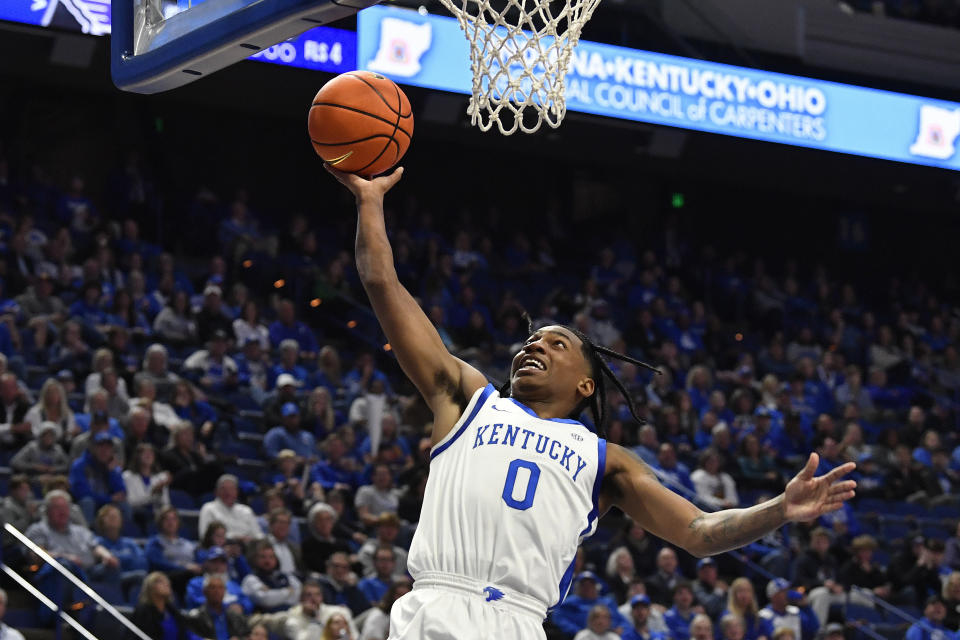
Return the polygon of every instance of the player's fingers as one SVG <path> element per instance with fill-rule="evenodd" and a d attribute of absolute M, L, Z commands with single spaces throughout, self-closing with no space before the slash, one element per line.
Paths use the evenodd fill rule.
<path fill-rule="evenodd" d="M 384 177 L 387 182 L 386 188 L 389 189 L 393 187 L 401 178 L 405 169 L 401 166 L 399 167 L 390 174 Z"/>
<path fill-rule="evenodd" d="M 839 482 L 835 484 L 830 487 L 830 495 L 836 494 L 854 490 L 856 487 L 856 482 L 851 480 L 847 481 Z"/>
<path fill-rule="evenodd" d="M 856 465 L 852 462 L 848 462 L 832 470 L 825 476 L 828 482 L 832 482 L 849 473 L 855 469 Z"/>
<path fill-rule="evenodd" d="M 798 475 L 801 479 L 806 480 L 812 479 L 819 464 L 819 456 L 815 453 L 811 453 L 805 466 Z"/>

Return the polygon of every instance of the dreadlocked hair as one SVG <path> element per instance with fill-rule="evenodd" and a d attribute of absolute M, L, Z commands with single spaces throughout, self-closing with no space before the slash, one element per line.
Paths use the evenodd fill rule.
<path fill-rule="evenodd" d="M 589 409 L 599 436 L 605 437 L 606 401 L 606 380 L 610 381 L 626 402 L 632 417 L 640 424 L 646 424 L 646 420 L 639 416 L 632 398 L 624 385 L 615 375 L 604 357 L 630 363 L 660 375 L 661 371 L 652 365 L 595 343 L 577 328 L 565 325 L 560 325 L 575 335 L 581 340 L 581 350 L 590 367 L 590 373 L 596 384 L 594 393 L 580 402 L 569 415 L 570 419 L 578 419 L 583 412 Z M 511 396 L 511 383 L 508 379 L 499 389 L 500 396 L 507 397 Z M 532 320 L 527 312 L 523 311 L 520 317 L 527 322 L 528 334 L 535 333 Z"/>

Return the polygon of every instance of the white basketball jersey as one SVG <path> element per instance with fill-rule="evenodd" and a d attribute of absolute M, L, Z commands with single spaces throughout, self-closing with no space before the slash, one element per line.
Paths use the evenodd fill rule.
<path fill-rule="evenodd" d="M 411 547 L 407 565 L 414 579 L 422 572 L 450 573 L 503 586 L 541 601 L 546 609 L 555 606 L 565 597 L 573 576 L 573 560 L 580 541 L 594 533 L 598 516 L 598 499 L 606 457 L 606 443 L 579 422 L 566 419 L 542 419 L 524 405 L 510 398 L 502 398 L 491 384 L 475 393 L 455 427 L 431 450 L 431 465 L 420 519 Z"/>

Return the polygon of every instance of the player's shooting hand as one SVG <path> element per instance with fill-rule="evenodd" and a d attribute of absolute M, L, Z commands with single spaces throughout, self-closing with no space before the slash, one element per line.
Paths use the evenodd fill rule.
<path fill-rule="evenodd" d="M 399 167 L 391 173 L 370 179 L 364 178 L 358 175 L 337 170 L 329 164 L 325 163 L 324 168 L 349 189 L 358 200 L 362 198 L 374 198 L 379 199 L 399 181 L 403 173 L 403 167 Z"/>
<path fill-rule="evenodd" d="M 852 480 L 840 481 L 841 478 L 853 470 L 856 465 L 851 462 L 842 465 L 819 477 L 813 477 L 820 462 L 817 453 L 811 453 L 806 465 L 787 485 L 784 495 L 784 515 L 791 522 L 808 522 L 824 514 L 840 509 L 845 501 L 854 497 L 856 482 Z"/>

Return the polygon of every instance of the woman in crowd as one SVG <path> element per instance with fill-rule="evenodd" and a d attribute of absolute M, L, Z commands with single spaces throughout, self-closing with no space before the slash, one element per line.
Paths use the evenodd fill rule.
<path fill-rule="evenodd" d="M 111 351 L 106 348 L 99 348 L 94 353 L 91 360 L 91 372 L 86 378 L 84 384 L 84 396 L 88 398 L 98 389 L 102 387 L 101 376 L 102 372 L 106 369 L 114 366 L 114 357 Z M 126 381 L 121 377 L 117 382 L 118 389 L 118 393 L 125 398 L 129 398 Z"/>
<path fill-rule="evenodd" d="M 691 474 L 691 479 L 695 487 L 699 502 L 711 511 L 737 507 L 740 503 L 734 479 L 728 474 L 721 471 L 721 458 L 719 452 L 711 447 L 700 453 L 700 467 Z"/>
<path fill-rule="evenodd" d="M 145 577 L 137 605 L 130 620 L 153 640 L 187 640 L 191 637 L 188 633 L 187 621 L 174 604 L 171 582 L 165 574 L 159 571 L 154 571 Z M 126 638 L 139 640 L 134 634 L 128 633 Z"/>
<path fill-rule="evenodd" d="M 256 339 L 263 350 L 270 350 L 269 333 L 267 328 L 261 321 L 259 308 L 255 301 L 251 300 L 247 300 L 242 306 L 240 317 L 233 321 L 233 329 L 237 345 L 244 345 L 251 339 Z"/>
<path fill-rule="evenodd" d="M 243 552 L 243 548 L 240 543 L 228 539 L 226 525 L 219 521 L 213 521 L 207 527 L 203 534 L 195 555 L 197 563 L 202 565 L 206 560 L 210 549 L 217 547 L 224 550 L 228 565 L 228 572 L 230 579 L 238 583 L 242 581 L 245 576 L 250 573 L 250 566 Z"/>
<path fill-rule="evenodd" d="M 737 578 L 731 583 L 728 593 L 727 607 L 721 615 L 721 620 L 729 614 L 741 618 L 745 629 L 743 640 L 770 640 L 773 632 L 771 623 L 758 615 L 759 609 L 753 586 L 749 579 L 741 576 Z"/>
<path fill-rule="evenodd" d="M 323 633 L 320 640 L 354 640 L 353 636 L 350 631 L 348 622 L 345 616 L 339 612 L 331 615 L 324 627 Z"/>
<path fill-rule="evenodd" d="M 79 432 L 73 413 L 68 405 L 66 394 L 61 384 L 55 378 L 48 378 L 42 386 L 37 403 L 30 408 L 25 417 L 25 421 L 31 424 L 34 434 L 38 433 L 41 423 L 48 421 L 56 424 L 62 434 L 66 434 L 66 438 L 71 438 Z"/>
<path fill-rule="evenodd" d="M 195 445 L 193 424 L 183 420 L 172 427 L 168 446 L 161 455 L 161 466 L 172 474 L 171 488 L 182 490 L 197 496 L 201 495 L 214 485 L 221 472 L 221 466 L 207 456 L 206 449 L 202 443 Z"/>
<path fill-rule="evenodd" d="M 197 343 L 197 329 L 195 321 L 191 318 L 188 294 L 181 290 L 177 290 L 169 304 L 158 314 L 154 321 L 153 329 L 159 339 L 165 343 L 177 346 Z"/>
<path fill-rule="evenodd" d="M 196 543 L 179 535 L 180 519 L 177 511 L 172 505 L 161 509 L 157 515 L 157 523 L 158 533 L 148 539 L 145 549 L 150 569 L 154 571 L 160 571 L 169 576 L 176 587 L 177 593 L 182 595 L 187 582 L 193 577 L 202 574 L 202 567 L 195 561 Z"/>
<path fill-rule="evenodd" d="M 179 418 L 193 424 L 196 429 L 200 441 L 206 446 L 210 447 L 213 443 L 218 416 L 216 411 L 209 403 L 197 399 L 191 385 L 186 380 L 181 380 L 176 384 L 172 406 Z"/>
<path fill-rule="evenodd" d="M 128 461 L 128 467 L 122 474 L 126 489 L 127 501 L 133 510 L 134 516 L 138 523 L 153 519 L 154 511 L 170 505 L 169 486 L 173 478 L 168 471 L 162 471 L 157 463 L 156 452 L 153 446 L 148 443 L 140 443 L 134 450 L 133 454 Z"/>

